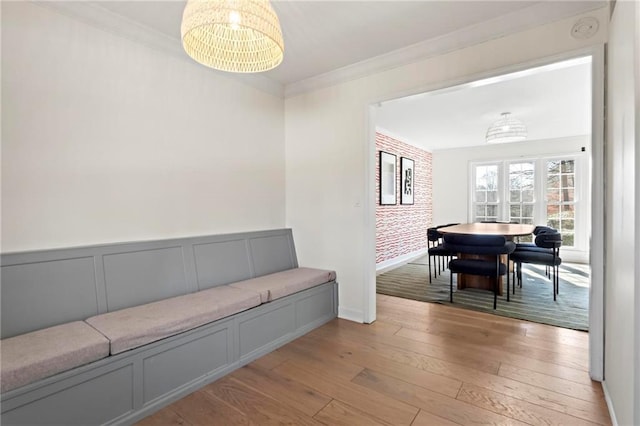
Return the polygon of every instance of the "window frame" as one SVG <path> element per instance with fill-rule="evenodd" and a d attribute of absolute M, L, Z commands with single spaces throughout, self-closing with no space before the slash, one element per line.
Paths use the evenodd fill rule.
<path fill-rule="evenodd" d="M 548 184 L 547 179 L 548 173 L 547 164 L 551 161 L 574 160 L 574 166 L 574 224 L 574 246 L 566 246 L 565 249 L 587 251 L 588 235 L 588 227 L 590 211 L 588 204 L 588 184 L 589 180 L 585 153 L 572 153 L 532 156 L 475 161 L 469 161 L 468 188 L 468 222 L 476 222 L 475 208 L 476 204 L 476 172 L 478 167 L 483 166 L 494 165 L 498 167 L 498 203 L 498 221 L 510 221 L 510 207 L 509 168 L 510 164 L 527 163 L 534 163 L 534 180 L 533 225 L 548 223 L 547 210 L 548 203 L 547 196 Z"/>
<path fill-rule="evenodd" d="M 490 161 L 486 162 L 482 162 L 474 163 L 471 170 L 471 177 L 470 184 L 471 192 L 468 197 L 469 205 L 469 212 L 470 222 L 474 222 L 475 218 L 476 204 L 477 206 L 476 195 L 477 190 L 476 185 L 477 177 L 476 173 L 478 167 L 497 166 L 497 201 L 494 203 L 497 207 L 497 221 L 502 216 L 501 207 L 500 209 L 503 195 L 500 190 L 503 185 L 503 165 L 501 161 Z M 485 201 L 485 202 L 481 204 L 488 205 L 489 203 Z"/>

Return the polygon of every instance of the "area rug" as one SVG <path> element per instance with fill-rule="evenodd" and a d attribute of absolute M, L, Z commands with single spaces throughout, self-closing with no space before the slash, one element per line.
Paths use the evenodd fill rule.
<path fill-rule="evenodd" d="M 523 281 L 522 288 L 518 287 L 508 303 L 505 295 L 498 297 L 497 309 L 493 310 L 493 294 L 488 291 L 472 289 L 456 290 L 456 276 L 454 276 L 454 299 L 453 306 L 485 312 L 502 316 L 520 319 L 572 329 L 588 331 L 589 282 L 588 269 L 582 265 L 560 265 L 560 292 L 555 302 L 553 298 L 553 287 L 551 281 L 545 276 L 544 267 L 535 265 L 523 265 Z M 430 283 L 426 255 L 410 263 L 377 276 L 377 293 L 434 303 L 449 304 L 449 270 L 445 271 Z"/>

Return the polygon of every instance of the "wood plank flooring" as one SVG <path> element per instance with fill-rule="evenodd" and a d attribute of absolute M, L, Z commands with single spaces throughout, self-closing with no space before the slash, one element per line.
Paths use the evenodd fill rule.
<path fill-rule="evenodd" d="M 165 425 L 258 425 L 281 424 L 308 425 L 457 425 L 483 424 L 506 425 L 611 425 L 601 385 L 590 380 L 588 373 L 588 333 L 516 320 L 434 304 L 377 295 L 377 321 L 369 326 L 337 319 L 172 404 L 138 423 L 142 426 Z"/>

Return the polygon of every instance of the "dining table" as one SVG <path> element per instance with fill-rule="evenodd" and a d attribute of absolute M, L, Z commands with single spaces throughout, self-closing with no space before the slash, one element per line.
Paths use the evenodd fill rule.
<path fill-rule="evenodd" d="M 489 223 L 478 222 L 474 223 L 465 223 L 438 228 L 437 231 L 444 234 L 449 233 L 475 235 L 502 235 L 508 240 L 512 240 L 516 237 L 523 236 L 527 236 L 532 234 L 535 226 L 528 224 L 493 222 Z M 457 281 L 457 288 L 461 290 L 467 288 L 474 288 L 493 291 L 496 278 L 465 274 L 458 274 Z M 470 254 L 459 254 L 459 258 L 490 260 L 496 258 L 491 256 Z M 497 285 L 499 295 L 503 294 L 502 277 L 499 277 Z M 508 257 L 503 254 L 503 262 L 506 263 Z"/>

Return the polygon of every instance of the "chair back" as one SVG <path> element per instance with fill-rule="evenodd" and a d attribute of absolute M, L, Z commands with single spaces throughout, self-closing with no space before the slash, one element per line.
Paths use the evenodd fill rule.
<path fill-rule="evenodd" d="M 482 254 L 495 255 L 512 253 L 515 249 L 515 243 L 506 240 L 505 236 L 499 235 L 478 235 L 460 234 L 446 233 L 444 236 L 444 248 L 449 251 L 456 253 L 471 254 Z"/>
<path fill-rule="evenodd" d="M 546 232 L 540 233 L 536 236 L 535 241 L 536 246 L 544 248 L 554 249 L 558 249 L 562 244 L 562 236 L 558 231 L 554 232 L 548 231 L 550 232 Z"/>
<path fill-rule="evenodd" d="M 442 237 L 443 234 L 436 230 L 438 229 L 434 227 L 427 229 L 427 237 L 429 242 L 439 242 Z"/>
<path fill-rule="evenodd" d="M 547 226 L 539 225 L 534 228 L 533 233 L 536 236 L 543 233 L 556 232 L 558 231 L 554 228 Z"/>

